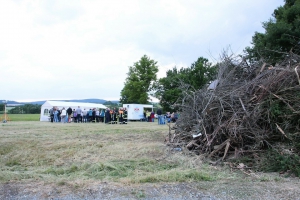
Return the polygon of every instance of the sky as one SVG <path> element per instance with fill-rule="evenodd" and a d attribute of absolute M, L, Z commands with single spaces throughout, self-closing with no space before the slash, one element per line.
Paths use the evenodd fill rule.
<path fill-rule="evenodd" d="M 227 50 L 231 53 L 238 54 L 242 53 L 244 48 L 251 45 L 251 39 L 255 32 L 264 32 L 261 23 L 270 19 L 274 10 L 284 4 L 284 0 L 161 0 L 113 0 L 109 1 L 99 0 L 9 0 L 0 2 L 0 99 L 20 101 L 28 101 L 95 98 L 109 100 L 119 100 L 129 68 L 144 55 L 156 61 L 159 68 L 158 78 L 165 77 L 167 69 L 188 67 L 200 57 L 205 57 L 213 63 L 220 61 L 220 55 Z"/>

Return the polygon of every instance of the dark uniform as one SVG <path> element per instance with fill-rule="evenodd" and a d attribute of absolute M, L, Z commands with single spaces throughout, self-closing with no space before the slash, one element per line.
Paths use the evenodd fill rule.
<path fill-rule="evenodd" d="M 110 112 L 109 110 L 106 110 L 105 115 L 105 122 L 106 124 L 110 123 L 110 117 L 111 119 L 110 115 L 111 117 Z"/>
<path fill-rule="evenodd" d="M 113 124 L 114 124 L 114 120 L 115 122 L 114 117 L 114 110 L 112 110 L 114 109 L 110 110 L 110 116 L 111 120 L 110 123 Z"/>
<path fill-rule="evenodd" d="M 128 117 L 127 113 L 128 115 L 126 108 L 125 108 L 123 112 L 123 124 L 127 124 L 127 115 Z"/>
<path fill-rule="evenodd" d="M 54 114 L 54 109 L 52 107 L 49 111 L 50 116 L 50 120 L 53 124 Z"/>

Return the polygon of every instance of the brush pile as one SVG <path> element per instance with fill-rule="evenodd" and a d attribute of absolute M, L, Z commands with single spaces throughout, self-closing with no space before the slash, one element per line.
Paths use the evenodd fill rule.
<path fill-rule="evenodd" d="M 170 145 L 185 147 L 190 150 L 208 157 L 222 160 L 229 157 L 238 157 L 238 155 L 260 151 L 267 148 L 272 148 L 279 143 L 286 143 L 293 147 L 298 147 L 298 153 L 299 155 L 300 139 L 300 56 L 291 52 L 284 61 L 273 66 L 269 63 L 261 62 L 254 65 L 250 65 L 241 57 L 231 57 L 224 55 L 222 61 L 219 65 L 217 80 L 212 83 L 209 89 L 205 88 L 194 92 L 186 90 L 184 97 L 178 105 L 180 112 L 180 116 L 174 127 L 175 133 L 170 137 L 169 141 Z"/>

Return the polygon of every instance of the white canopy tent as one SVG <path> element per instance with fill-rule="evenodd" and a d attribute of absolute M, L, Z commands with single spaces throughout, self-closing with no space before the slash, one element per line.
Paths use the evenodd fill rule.
<path fill-rule="evenodd" d="M 102 104 L 90 103 L 73 102 L 55 101 L 46 101 L 41 107 L 40 121 L 49 121 L 49 111 L 51 108 L 56 107 L 61 110 L 64 106 L 65 109 L 67 109 L 70 107 L 73 109 L 77 109 L 79 105 L 82 110 L 86 109 L 87 110 L 95 108 L 102 109 L 106 109 L 107 107 Z"/>

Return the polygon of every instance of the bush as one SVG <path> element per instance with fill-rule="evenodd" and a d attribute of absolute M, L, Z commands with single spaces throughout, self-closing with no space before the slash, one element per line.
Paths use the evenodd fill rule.
<path fill-rule="evenodd" d="M 300 159 L 299 155 L 295 154 L 286 153 L 280 152 L 277 151 L 272 149 L 273 150 L 268 150 L 265 154 L 261 155 L 263 156 L 262 162 L 260 164 L 259 169 L 263 171 L 270 172 L 288 172 L 289 174 L 293 174 L 298 177 L 300 177 Z"/>

